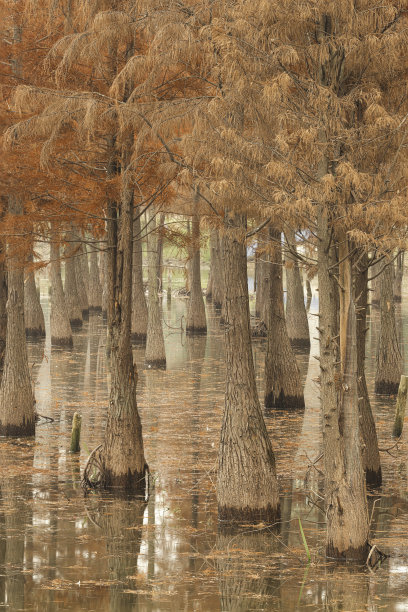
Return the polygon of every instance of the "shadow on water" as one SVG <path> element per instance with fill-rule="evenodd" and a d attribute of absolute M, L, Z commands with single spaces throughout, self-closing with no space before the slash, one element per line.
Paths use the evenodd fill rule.
<path fill-rule="evenodd" d="M 305 388 L 305 410 L 297 413 L 269 412 L 265 420 L 274 446 L 281 493 L 281 521 L 274 532 L 261 523 L 229 534 L 219 532 L 215 494 L 217 454 L 224 397 L 224 329 L 212 304 L 207 304 L 208 336 L 186 337 L 181 328 L 188 301 L 176 298 L 164 306 L 167 371 L 144 370 L 144 346 L 134 346 L 134 358 L 138 368 L 138 404 L 142 419 L 146 453 L 154 485 L 148 503 L 136 500 L 115 500 L 103 494 L 84 498 L 79 479 L 89 452 L 101 442 L 105 425 L 109 383 L 106 352 L 106 328 L 101 316 L 92 314 L 81 330 L 75 332 L 73 350 L 51 349 L 48 340 L 28 343 L 29 359 L 36 388 L 37 412 L 55 419 L 38 423 L 35 441 L 0 439 L 0 608 L 43 612 L 107 610 L 114 612 L 184 610 L 206 611 L 295 610 L 408 610 L 408 471 L 407 467 L 408 423 L 402 443 L 388 453 L 382 453 L 384 481 L 382 492 L 369 493 L 372 540 L 391 557 L 374 572 L 362 567 L 335 566 L 324 559 L 325 514 L 322 505 L 322 461 L 315 462 L 321 452 L 318 350 L 316 328 L 317 294 L 314 286 L 309 315 L 312 342 L 310 354 L 296 353 Z M 381 447 L 390 448 L 395 399 L 373 396 L 375 353 L 379 322 L 378 313 L 373 307 L 367 343 L 368 381 Z M 68 453 L 72 416 L 76 410 L 82 414 L 81 453 L 75 457 Z M 256 339 L 253 345 L 259 395 L 262 399 L 265 339 Z M 399 335 L 407 341 L 408 314 L 405 300 L 401 303 Z M 312 556 L 309 565 L 299 526 L 299 518 Z M 47 316 L 47 303 L 42 301 Z"/>

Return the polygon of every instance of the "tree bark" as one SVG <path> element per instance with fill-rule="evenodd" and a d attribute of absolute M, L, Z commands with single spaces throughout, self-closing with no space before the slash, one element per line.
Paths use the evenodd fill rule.
<path fill-rule="evenodd" d="M 82 270 L 82 275 L 87 295 L 88 307 L 89 311 L 90 288 L 90 278 L 88 258 L 88 253 L 86 243 L 82 243 L 82 251 L 83 255 L 79 258 L 81 270 Z"/>
<path fill-rule="evenodd" d="M 304 400 L 298 365 L 288 335 L 284 313 L 282 273 L 283 272 L 280 242 L 280 232 L 273 228 L 269 228 L 270 236 L 273 241 L 270 262 L 265 261 L 265 291 L 270 299 L 265 296 L 267 333 L 267 350 L 265 360 L 265 408 L 292 409 L 304 408 Z M 266 254 L 262 257 L 266 260 Z"/>
<path fill-rule="evenodd" d="M 221 309 L 224 301 L 224 292 L 225 288 L 224 283 L 224 273 L 221 256 L 221 242 L 218 230 L 213 230 L 213 245 L 211 267 L 212 265 L 212 298 L 215 308 Z"/>
<path fill-rule="evenodd" d="M 85 283 L 85 279 L 83 273 L 83 267 L 82 260 L 84 259 L 84 255 L 82 253 L 82 245 L 80 245 L 80 249 L 75 255 L 74 259 L 75 273 L 78 295 L 79 302 L 79 306 L 81 311 L 81 315 L 83 320 L 87 320 L 89 316 L 89 308 L 87 292 Z"/>
<path fill-rule="evenodd" d="M 77 285 L 75 259 L 75 243 L 73 243 L 73 233 L 71 230 L 67 235 L 68 242 L 65 248 L 65 281 L 64 292 L 66 305 L 71 328 L 81 328 L 83 323 L 80 302 Z"/>
<path fill-rule="evenodd" d="M 186 326 L 186 332 L 193 334 L 205 334 L 207 330 L 205 306 L 202 292 L 201 281 L 200 256 L 200 221 L 198 216 L 194 215 L 192 221 L 192 254 L 190 270 L 191 274 L 191 285 L 190 296 L 187 315 Z"/>
<path fill-rule="evenodd" d="M 6 344 L 4 362 L 4 368 L 0 390 L 0 435 L 24 437 L 34 435 L 35 429 L 34 407 L 35 403 L 29 369 L 26 343 L 24 313 L 24 266 L 23 259 L 14 251 L 15 246 L 7 248 L 7 269 L 8 283 Z M 9 196 L 9 215 L 19 216 L 23 215 L 23 205 L 17 198 Z"/>
<path fill-rule="evenodd" d="M 221 432 L 217 489 L 218 510 L 220 518 L 230 523 L 248 521 L 252 523 L 262 521 L 273 523 L 278 519 L 280 513 L 278 487 L 276 476 L 274 453 L 262 414 L 257 392 L 251 343 L 246 251 L 245 242 L 246 220 L 243 216 L 226 212 L 225 218 L 225 234 L 223 240 L 223 257 L 225 278 L 229 280 L 225 287 L 226 319 L 225 335 L 226 381 L 225 404 Z"/>
<path fill-rule="evenodd" d="M 145 478 L 147 467 L 144 454 L 141 423 L 136 400 L 137 370 L 134 364 L 131 343 L 132 270 L 133 246 L 133 193 L 127 185 L 123 184 L 120 206 L 110 202 L 108 212 L 108 251 L 111 287 L 108 294 L 111 300 L 108 306 L 108 321 L 111 353 L 110 357 L 111 385 L 107 422 L 103 446 L 103 468 L 104 486 L 109 488 L 114 487 L 129 493 L 144 494 L 146 485 Z"/>
<path fill-rule="evenodd" d="M 26 277 L 24 291 L 24 304 L 25 332 L 27 337 L 45 337 L 46 334 L 44 316 L 37 291 L 35 280 L 34 271 L 32 267 L 33 257 L 32 250 L 28 257 L 28 266 L 26 272 Z"/>
<path fill-rule="evenodd" d="M 393 266 L 391 262 L 389 265 L 385 265 L 384 270 L 381 275 L 380 325 L 380 334 L 377 347 L 376 362 L 375 393 L 386 395 L 394 395 L 397 393 L 402 371 L 402 357 L 399 345 L 395 317 L 395 308 L 393 296 Z"/>
<path fill-rule="evenodd" d="M 365 374 L 366 339 L 367 325 L 368 275 L 368 254 L 359 252 L 356 259 L 354 277 L 354 296 L 356 307 L 357 364 L 357 379 L 360 420 L 360 427 L 363 444 L 362 460 L 367 484 L 373 486 L 380 486 L 382 481 L 382 474 L 376 427 L 371 408 Z"/>
<path fill-rule="evenodd" d="M 90 270 L 89 293 L 89 312 L 101 312 L 102 308 L 102 288 L 100 282 L 100 278 L 98 262 L 98 251 L 96 245 L 96 240 L 94 240 L 91 247 L 90 256 Z"/>
<path fill-rule="evenodd" d="M 100 252 L 100 279 L 102 291 L 101 306 L 102 314 L 105 319 L 107 318 L 108 299 L 108 293 L 107 270 L 107 253 L 105 250 Z"/>
<path fill-rule="evenodd" d="M 288 254 L 287 258 L 286 277 L 286 287 L 287 291 L 286 310 L 286 322 L 288 335 L 292 345 L 299 348 L 310 349 L 310 340 L 308 319 L 304 299 L 303 285 L 301 279 L 299 266 L 297 258 Z M 294 250 L 296 250 L 296 239 L 294 233 L 290 236 L 287 236 L 288 245 Z"/>
<path fill-rule="evenodd" d="M 143 278 L 143 258 L 142 247 L 141 224 L 139 215 L 140 211 L 136 208 L 136 216 L 134 221 L 133 256 L 133 277 L 132 300 L 132 320 L 131 325 L 132 337 L 132 341 L 146 343 L 148 320 L 148 313 L 146 299 L 144 291 Z"/>
<path fill-rule="evenodd" d="M 51 235 L 50 255 L 50 274 L 51 294 L 50 321 L 51 343 L 54 345 L 72 347 L 73 343 L 72 333 L 67 310 L 61 277 L 59 245 L 55 233 Z"/>
<path fill-rule="evenodd" d="M 5 267 L 5 262 L 0 259 L 0 384 L 4 365 L 4 358 L 6 342 L 7 320 L 7 312 L 6 308 L 7 298 L 7 273 Z M 4 247 L 2 242 L 0 242 L 0 258 L 4 257 Z"/>
<path fill-rule="evenodd" d="M 396 261 L 396 265 L 394 281 L 394 301 L 397 303 L 401 302 L 402 298 L 402 283 L 404 267 L 404 252 L 400 251 L 397 256 Z"/>
<path fill-rule="evenodd" d="M 158 237 L 156 231 L 156 221 L 155 212 L 150 206 L 149 217 L 149 225 L 150 233 L 148 237 L 148 321 L 145 360 L 146 364 L 152 368 L 166 368 L 166 360 L 164 340 L 161 318 L 159 299 L 157 288 L 157 280 L 156 276 L 157 272 L 158 248 Z"/>

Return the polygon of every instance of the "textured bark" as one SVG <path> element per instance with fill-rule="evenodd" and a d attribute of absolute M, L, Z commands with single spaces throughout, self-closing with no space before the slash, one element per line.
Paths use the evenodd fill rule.
<path fill-rule="evenodd" d="M 72 333 L 68 315 L 62 283 L 61 275 L 59 245 L 55 236 L 52 236 L 50 248 L 50 274 L 51 294 L 50 317 L 50 321 L 51 343 L 55 345 L 73 347 L 73 342 Z"/>
<path fill-rule="evenodd" d="M 220 518 L 230 522 L 252 522 L 263 521 L 274 523 L 278 518 L 280 513 L 274 454 L 262 414 L 257 392 L 251 344 L 245 237 L 246 221 L 244 217 L 226 213 L 225 220 L 225 234 L 223 240 L 223 257 L 225 278 L 230 279 L 225 288 L 226 294 L 226 317 L 225 340 L 226 380 L 225 405 L 221 432 L 217 489 L 217 499 Z"/>
<path fill-rule="evenodd" d="M 296 409 L 304 407 L 304 400 L 298 365 L 288 335 L 284 313 L 282 273 L 283 272 L 280 242 L 280 232 L 270 227 L 270 236 L 275 242 L 272 246 L 270 261 L 263 264 L 266 270 L 264 281 L 269 298 L 267 300 L 265 295 L 267 332 L 267 350 L 265 360 L 265 407 L 279 409 Z"/>
<path fill-rule="evenodd" d="M 397 254 L 395 269 L 394 286 L 394 301 L 397 303 L 401 302 L 402 298 L 402 283 L 404 267 L 404 252 L 402 251 Z"/>
<path fill-rule="evenodd" d="M 379 394 L 389 395 L 393 395 L 397 393 L 402 371 L 402 357 L 399 345 L 395 317 L 395 309 L 393 297 L 393 268 L 392 264 L 386 265 L 381 276 L 380 326 L 380 334 L 377 347 L 376 362 L 375 392 Z"/>
<path fill-rule="evenodd" d="M 210 234 L 210 239 L 209 243 L 210 249 L 210 266 L 207 284 L 206 291 L 206 300 L 211 301 L 212 301 L 213 293 L 213 269 L 212 271 L 213 263 L 213 258 L 214 240 L 213 236 L 214 232 L 213 229 Z"/>
<path fill-rule="evenodd" d="M 4 363 L 4 355 L 6 343 L 7 317 L 6 305 L 7 301 L 7 275 L 4 262 L 0 259 L 0 384 Z M 0 241 L 0 258 L 4 255 L 3 251 L 4 247 Z"/>
<path fill-rule="evenodd" d="M 296 347 L 310 349 L 310 341 L 308 319 L 304 299 L 303 285 L 301 280 L 300 271 L 297 259 L 289 253 L 287 257 L 286 278 L 287 299 L 286 302 L 286 322 L 288 335 L 292 345 Z M 295 236 L 288 236 L 289 246 L 296 251 L 296 243 Z"/>
<path fill-rule="evenodd" d="M 65 279 L 64 292 L 66 305 L 71 328 L 81 328 L 83 323 L 80 302 L 77 285 L 75 258 L 76 245 L 73 241 L 74 237 L 72 232 L 68 232 L 67 235 L 68 243 L 65 248 Z"/>
<path fill-rule="evenodd" d="M 255 311 L 255 316 L 265 323 L 265 292 L 267 289 L 268 283 L 269 281 L 267 277 L 266 270 L 267 263 L 265 262 L 266 257 L 265 253 L 259 253 L 257 251 L 256 274 L 256 288 Z"/>
<path fill-rule="evenodd" d="M 164 244 L 163 237 L 163 231 L 165 220 L 165 213 L 160 213 L 158 226 L 157 247 L 157 254 L 158 252 L 156 274 L 157 290 L 159 293 L 162 289 L 163 263 L 163 248 Z"/>
<path fill-rule="evenodd" d="M 108 321 L 110 341 L 110 352 L 111 386 L 107 422 L 103 446 L 104 486 L 138 494 L 145 494 L 145 477 L 147 468 L 144 454 L 141 423 L 136 400 L 137 370 L 134 364 L 131 343 L 132 268 L 133 248 L 133 194 L 124 184 L 120 206 L 110 202 L 108 210 L 108 251 L 111 287 L 109 288 Z M 113 224 L 117 228 L 109 228 Z"/>
<path fill-rule="evenodd" d="M 134 222 L 133 259 L 132 300 L 132 319 L 131 323 L 132 341 L 146 343 L 148 320 L 148 313 L 146 299 L 144 291 L 143 278 L 143 259 L 141 233 L 141 225 L 138 208 L 137 210 Z"/>
<path fill-rule="evenodd" d="M 89 316 L 89 308 L 87 292 L 83 272 L 83 266 L 82 261 L 84 257 L 82 253 L 82 247 L 80 247 L 80 251 L 76 253 L 74 258 L 75 272 L 78 295 L 79 302 L 79 306 L 81 311 L 82 319 L 86 320 Z"/>
<path fill-rule="evenodd" d="M 221 242 L 219 234 L 217 230 L 213 230 L 213 243 L 214 247 L 212 253 L 212 298 L 214 306 L 218 309 L 221 309 L 223 304 L 225 287 L 224 284 L 224 273 L 223 264 L 221 256 Z"/>
<path fill-rule="evenodd" d="M 159 298 L 157 288 L 157 282 L 156 275 L 157 271 L 158 249 L 158 237 L 155 230 L 156 226 L 155 212 L 151 206 L 149 216 L 149 223 L 150 233 L 148 237 L 148 321 L 145 360 L 146 364 L 152 368 L 166 368 L 166 360 L 164 340 L 161 317 Z"/>
<path fill-rule="evenodd" d="M 24 313 L 24 267 L 23 262 L 19 256 L 8 248 L 7 269 L 8 284 L 6 348 L 5 347 L 4 368 L 0 390 L 0 435 L 13 436 L 33 436 L 35 431 L 34 407 L 35 403 L 29 369 L 26 343 Z M 9 196 L 9 214 L 19 216 L 23 214 L 23 207 L 19 199 Z"/>
<path fill-rule="evenodd" d="M 26 271 L 26 275 L 24 291 L 24 304 L 25 332 L 27 337 L 46 337 L 44 316 L 41 305 L 35 282 L 34 271 L 32 267 L 33 257 L 32 251 L 28 257 L 28 266 Z"/>
<path fill-rule="evenodd" d="M 100 276 L 98 262 L 98 252 L 97 248 L 96 241 L 92 241 L 95 242 L 91 245 L 90 254 L 90 270 L 89 293 L 88 302 L 89 300 L 89 311 L 98 312 L 102 311 L 102 289 L 100 281 Z"/>
<path fill-rule="evenodd" d="M 382 481 L 382 474 L 376 428 L 371 408 L 365 374 L 365 360 L 366 352 L 365 348 L 367 327 L 368 271 L 368 257 L 366 253 L 358 253 L 355 269 L 355 278 L 354 285 L 355 289 L 356 319 L 357 353 L 357 378 L 360 419 L 360 427 L 363 444 L 362 460 L 367 484 L 373 486 L 380 486 Z"/>
<path fill-rule="evenodd" d="M 205 306 L 202 292 L 201 281 L 200 258 L 200 223 L 198 215 L 194 215 L 192 221 L 192 254 L 190 271 L 191 273 L 191 288 L 186 323 L 186 332 L 193 334 L 205 334 L 207 330 Z"/>
<path fill-rule="evenodd" d="M 90 278 L 89 267 L 87 246 L 84 242 L 82 245 L 82 251 L 83 255 L 79 258 L 85 287 L 87 295 L 88 305 L 89 310 L 90 284 Z"/>
<path fill-rule="evenodd" d="M 100 279 L 102 291 L 101 306 L 103 317 L 105 318 L 107 317 L 108 299 L 108 293 L 107 270 L 107 252 L 103 250 L 100 254 Z"/>

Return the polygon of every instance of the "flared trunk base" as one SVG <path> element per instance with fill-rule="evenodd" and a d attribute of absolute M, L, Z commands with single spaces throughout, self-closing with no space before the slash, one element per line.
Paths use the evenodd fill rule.
<path fill-rule="evenodd" d="M 120 492 L 125 495 L 145 496 L 147 483 L 146 480 L 146 476 L 148 472 L 147 466 L 143 473 L 133 472 L 129 471 L 125 474 L 122 475 L 114 474 L 110 471 L 105 469 L 103 476 L 103 488 L 113 490 L 116 492 L 114 493 Z"/>
<path fill-rule="evenodd" d="M 264 402 L 265 408 L 271 409 L 284 410 L 300 410 L 304 409 L 305 405 L 303 394 L 302 396 L 290 396 L 284 395 L 282 391 L 277 398 L 274 393 L 269 393 L 265 395 Z"/>
<path fill-rule="evenodd" d="M 398 392 L 399 384 L 399 380 L 398 382 L 384 381 L 376 381 L 375 386 L 375 393 L 381 395 L 396 395 Z"/>
<path fill-rule="evenodd" d="M 76 318 L 74 319 L 70 319 L 70 323 L 71 327 L 77 329 L 81 329 L 83 324 L 83 323 L 82 319 Z"/>
<path fill-rule="evenodd" d="M 64 338 L 56 337 L 51 337 L 51 344 L 54 346 L 66 347 L 71 348 L 73 347 L 73 341 L 72 337 L 62 337 Z"/>
<path fill-rule="evenodd" d="M 202 327 L 198 327 L 191 326 L 187 327 L 186 328 L 186 333 L 188 334 L 203 335 L 207 334 L 207 328 L 206 326 Z"/>
<path fill-rule="evenodd" d="M 24 421 L 22 425 L 3 425 L 0 421 L 0 436 L 15 437 L 30 437 L 35 435 L 35 420 L 25 423 Z"/>
<path fill-rule="evenodd" d="M 274 507 L 270 505 L 264 508 L 249 508 L 251 507 L 241 508 L 222 506 L 218 506 L 218 517 L 222 524 L 223 522 L 226 529 L 239 524 L 251 524 L 253 525 L 259 523 L 274 524 L 280 520 L 280 507 Z"/>

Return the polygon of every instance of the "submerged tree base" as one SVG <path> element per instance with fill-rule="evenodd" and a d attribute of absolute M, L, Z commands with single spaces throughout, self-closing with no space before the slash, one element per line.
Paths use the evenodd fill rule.
<path fill-rule="evenodd" d="M 132 333 L 131 336 L 131 340 L 133 344 L 145 345 L 147 340 L 147 334 L 145 333 Z"/>
<path fill-rule="evenodd" d="M 89 309 L 83 309 L 81 312 L 83 320 L 88 320 L 89 318 Z"/>
<path fill-rule="evenodd" d="M 100 306 L 95 307 L 93 306 L 89 306 L 89 313 L 101 313 L 102 311 L 102 307 Z"/>
<path fill-rule="evenodd" d="M 269 505 L 264 508 L 252 508 L 248 507 L 244 508 L 239 508 L 223 506 L 218 506 L 218 516 L 221 528 L 226 529 L 230 529 L 241 524 L 251 524 L 253 525 L 259 523 L 274 524 L 280 521 L 280 507 L 275 508 Z"/>
<path fill-rule="evenodd" d="M 35 420 L 25 423 L 25 420 L 22 425 L 14 425 L 10 424 L 8 425 L 4 425 L 0 421 L 0 436 L 15 437 L 30 437 L 35 435 Z"/>
<path fill-rule="evenodd" d="M 186 327 L 186 332 L 187 334 L 196 335 L 206 335 L 207 333 L 207 327 L 197 327 L 189 326 L 191 327 Z"/>
<path fill-rule="evenodd" d="M 266 409 L 289 410 L 300 410 L 304 409 L 305 405 L 303 394 L 302 396 L 287 396 L 281 391 L 278 397 L 272 392 L 265 395 L 264 401 L 264 405 Z"/>
<path fill-rule="evenodd" d="M 64 347 L 68 348 L 72 348 L 73 346 L 73 341 L 72 337 L 62 337 L 64 338 L 56 337 L 51 337 L 51 344 L 54 346 Z"/>
<path fill-rule="evenodd" d="M 366 469 L 365 474 L 366 485 L 374 488 L 379 487 L 381 486 L 382 482 L 382 471 L 380 466 L 379 470 L 376 470 Z"/>
<path fill-rule="evenodd" d="M 45 329 L 41 328 L 27 328 L 26 327 L 25 332 L 26 337 L 35 339 L 44 338 L 46 335 Z"/>
<path fill-rule="evenodd" d="M 398 382 L 384 381 L 376 381 L 375 384 L 375 393 L 381 395 L 396 395 L 398 392 L 399 384 L 399 380 Z"/>
<path fill-rule="evenodd" d="M 290 343 L 293 348 L 304 350 L 310 350 L 311 345 L 310 340 L 309 338 L 290 338 Z"/>
<path fill-rule="evenodd" d="M 159 359 L 157 360 L 147 360 L 145 361 L 145 365 L 150 369 L 166 369 L 166 359 Z"/>
<path fill-rule="evenodd" d="M 386 559 L 389 556 L 379 550 L 376 545 L 372 545 L 367 541 L 363 546 L 356 548 L 351 547 L 344 551 L 340 551 L 330 542 L 327 543 L 326 554 L 327 558 L 338 561 L 349 562 L 364 563 L 371 567 L 375 567 L 380 562 Z"/>
<path fill-rule="evenodd" d="M 83 324 L 83 323 L 82 319 L 76 318 L 74 319 L 70 319 L 70 322 L 71 328 L 80 329 L 82 328 Z"/>

